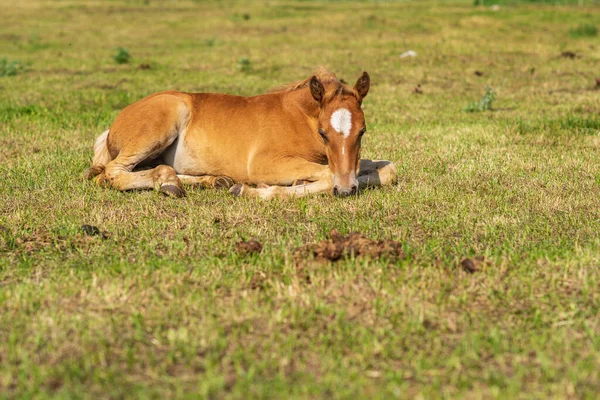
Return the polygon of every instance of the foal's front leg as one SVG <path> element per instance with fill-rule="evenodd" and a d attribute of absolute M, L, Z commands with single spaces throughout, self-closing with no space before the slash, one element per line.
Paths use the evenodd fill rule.
<path fill-rule="evenodd" d="M 252 188 L 246 185 L 238 184 L 234 185 L 230 190 L 230 193 L 238 196 L 251 197 L 255 197 L 263 199 L 282 198 L 288 198 L 303 197 L 311 194 L 315 194 L 327 192 L 332 192 L 333 186 L 333 179 L 324 179 L 315 182 L 311 182 L 307 184 L 292 186 L 271 186 L 264 188 Z"/>
<path fill-rule="evenodd" d="M 252 188 L 244 184 L 236 184 L 229 191 L 236 196 L 251 197 L 255 197 L 263 199 L 299 197 L 326 192 L 330 193 L 333 189 L 333 181 L 332 174 L 328 166 L 304 161 L 304 164 L 300 162 L 294 165 L 294 173 L 299 175 L 280 178 L 285 182 L 292 182 L 298 180 L 307 180 L 312 182 L 306 184 L 293 186 L 273 186 L 262 188 Z M 397 180 L 397 170 L 395 166 L 392 162 L 385 160 L 370 160 L 364 159 L 360 161 L 360 172 L 358 178 L 359 186 L 359 190 L 374 187 L 394 184 Z M 254 182 L 258 184 L 262 182 Z"/>
<path fill-rule="evenodd" d="M 244 184 L 236 184 L 229 191 L 236 196 L 251 197 L 257 197 L 263 199 L 278 198 L 301 197 L 306 195 L 332 191 L 333 187 L 333 179 L 329 166 L 311 162 L 300 158 L 290 158 L 285 160 L 281 160 L 274 165 L 267 162 L 259 164 L 266 166 L 261 168 L 255 167 L 251 176 L 250 183 L 259 185 L 270 184 L 274 186 L 252 188 Z M 292 186 L 287 186 L 298 180 L 308 181 L 308 184 Z"/>

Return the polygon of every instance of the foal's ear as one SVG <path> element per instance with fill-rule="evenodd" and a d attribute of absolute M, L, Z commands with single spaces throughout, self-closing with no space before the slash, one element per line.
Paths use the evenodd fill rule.
<path fill-rule="evenodd" d="M 312 76 L 311 80 L 309 85 L 311 93 L 313 97 L 317 102 L 321 103 L 323 96 L 325 91 L 323 86 L 319 79 L 315 76 Z"/>
<path fill-rule="evenodd" d="M 354 88 L 357 92 L 359 94 L 360 100 L 361 101 L 367 94 L 369 90 L 370 86 L 370 77 L 369 75 L 366 71 L 362 73 L 362 74 L 354 86 Z"/>

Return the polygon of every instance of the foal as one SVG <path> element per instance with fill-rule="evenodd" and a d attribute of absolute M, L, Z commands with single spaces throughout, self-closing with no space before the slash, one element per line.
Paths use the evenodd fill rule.
<path fill-rule="evenodd" d="M 342 83 L 334 75 L 323 70 L 306 80 L 290 84 L 272 93 L 249 97 L 209 93 L 196 94 L 171 91 L 156 93 L 128 106 L 119 113 L 111 127 L 96 140 L 92 167 L 84 175 L 101 183 L 107 183 L 118 190 L 145 189 L 155 188 L 168 195 L 178 197 L 186 195 L 182 183 L 205 187 L 226 187 L 233 195 L 265 198 L 301 196 L 329 191 L 338 196 L 349 196 L 368 186 L 387 185 L 395 182 L 397 174 L 395 166 L 389 161 L 360 160 L 361 137 L 367 131 L 361 105 L 370 88 L 370 77 L 365 71 L 352 88 Z"/>

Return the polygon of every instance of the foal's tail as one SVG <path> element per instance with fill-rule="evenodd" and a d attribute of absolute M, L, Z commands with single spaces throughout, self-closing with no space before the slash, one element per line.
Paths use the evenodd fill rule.
<path fill-rule="evenodd" d="M 96 140 L 94 146 L 94 154 L 92 163 L 92 167 L 88 169 L 84 172 L 84 177 L 87 179 L 92 179 L 98 175 L 104 172 L 105 165 L 112 160 L 107 145 L 107 141 L 109 130 L 105 130 Z"/>

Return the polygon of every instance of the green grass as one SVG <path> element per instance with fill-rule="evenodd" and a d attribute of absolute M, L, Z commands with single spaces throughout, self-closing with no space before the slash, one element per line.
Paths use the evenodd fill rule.
<path fill-rule="evenodd" d="M 579 25 L 575 28 L 571 29 L 569 32 L 571 36 L 576 38 L 583 37 L 594 37 L 598 35 L 598 30 L 595 24 L 582 24 L 580 25 Z"/>
<path fill-rule="evenodd" d="M 23 64 L 18 61 L 11 61 L 5 58 L 0 58 L 0 77 L 17 75 L 19 73 L 23 71 Z"/>
<path fill-rule="evenodd" d="M 600 10 L 586 1 L 583 7 L 505 4 L 496 12 L 467 1 L 339 2 L 318 1 L 254 3 L 242 2 L 32 1 L 21 7 L 4 6 L 1 28 L 2 56 L 29 66 L 18 74 L 0 79 L 0 398 L 155 398 L 172 397 L 251 398 L 595 398 L 600 389 L 600 106 L 596 87 L 600 49 L 593 36 L 571 37 L 569 30 L 582 24 L 598 24 Z M 308 76 L 321 64 L 351 83 L 365 70 L 371 74 L 372 88 L 363 105 L 369 129 L 363 141 L 363 157 L 394 160 L 400 173 L 398 184 L 346 200 L 325 196 L 271 202 L 234 198 L 222 191 L 189 190 L 187 199 L 168 199 L 153 191 L 122 193 L 94 186 L 80 177 L 91 161 L 93 139 L 108 127 L 121 108 L 152 92 L 169 89 L 251 95 Z M 397 263 L 357 258 L 332 264 L 298 263 L 292 255 L 296 247 L 325 238 L 331 229 L 402 241 L 406 257 Z M 464 113 L 464 105 L 481 97 L 485 85 L 497 89 L 492 110 Z M 265 246 L 260 256 L 236 253 L 237 241 L 255 238 Z M 459 268 L 460 259 L 479 256 L 488 260 L 482 271 L 470 274 Z M 128 48 L 136 61 L 117 65 L 112 58 L 117 47 Z M 84 236 L 81 225 L 96 225 L 106 236 Z M 414 49 L 418 57 L 399 59 L 399 54 Z M 250 72 L 238 67 L 242 59 L 251 60 Z M 574 60 L 560 56 L 566 49 L 579 55 Z M 419 83 L 423 94 L 413 93 Z"/>

